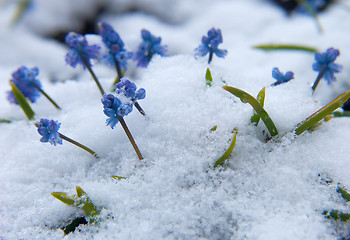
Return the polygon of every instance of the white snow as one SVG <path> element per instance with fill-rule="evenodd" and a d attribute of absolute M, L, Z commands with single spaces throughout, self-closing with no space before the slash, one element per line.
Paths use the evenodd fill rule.
<path fill-rule="evenodd" d="M 342 4 L 335 4 L 319 16 L 325 33 L 320 33 L 311 17 L 300 15 L 287 16 L 278 8 L 262 0 L 210 1 L 182 0 L 172 1 L 51 1 L 37 0 L 16 26 L 9 26 L 16 6 L 4 5 L 0 11 L 0 118 L 13 120 L 10 124 L 0 123 L 0 239 L 270 239 L 335 239 L 350 232 L 349 225 L 337 225 L 323 217 L 323 210 L 339 209 L 349 213 L 349 208 L 335 190 L 338 182 L 350 190 L 349 159 L 350 123 L 348 118 L 335 118 L 312 131 L 296 137 L 291 131 L 300 122 L 350 87 L 350 71 L 347 67 L 350 61 L 350 13 Z M 168 45 L 170 57 L 155 56 L 147 69 L 139 69 L 131 62 L 125 76 L 147 91 L 145 100 L 138 101 L 149 117 L 148 121 L 135 110 L 124 118 L 144 157 L 140 162 L 119 123 L 114 130 L 106 126 L 100 93 L 90 75 L 81 68 L 73 69 L 63 61 L 68 47 L 44 36 L 60 30 L 74 30 L 101 5 L 111 4 L 109 11 L 101 16 L 115 27 L 124 41 L 128 50 L 135 51 L 140 41 L 140 30 L 144 28 L 162 38 L 162 43 Z M 36 121 L 28 121 L 20 108 L 6 101 L 6 91 L 10 90 L 9 80 L 13 71 L 24 65 L 29 67 L 38 66 L 44 90 L 63 108 L 59 112 L 43 96 L 32 107 L 36 114 Z M 315 55 L 305 52 L 282 51 L 266 52 L 252 48 L 255 44 L 286 43 L 312 46 L 324 51 L 331 46 L 342 51 L 337 61 L 345 68 L 337 77 L 337 81 L 329 86 L 322 80 L 313 97 L 310 87 L 317 75 L 311 68 Z M 63 226 L 67 220 L 83 214 L 52 197 L 51 192 L 65 192 L 75 195 L 74 186 L 80 186 L 88 195 L 96 206 L 102 207 L 102 221 L 97 225 L 84 225 L 77 231 L 66 236 L 58 227 Z M 265 108 L 277 126 L 281 135 L 266 143 L 263 131 L 268 131 L 262 122 L 256 127 L 249 124 L 253 111 L 251 107 L 223 89 L 224 81 L 228 85 L 243 89 L 254 96 L 266 85 Z M 68 142 L 55 147 L 39 141 L 40 137 L 33 123 L 41 118 L 55 119 L 62 123 L 60 132 L 94 150 L 100 156 L 99 160 Z M 220 47 L 229 51 L 225 60 L 214 56 L 213 63 L 207 65 L 207 57 L 195 59 L 193 51 L 211 27 L 221 28 L 224 41 Z M 228 148 L 234 127 L 238 128 L 237 142 L 225 168 L 212 169 L 213 164 Z M 116 72 L 98 63 L 93 68 L 106 91 L 110 88 Z M 275 81 L 271 75 L 272 67 L 279 67 L 282 72 L 293 71 L 296 79 L 276 87 L 268 87 Z M 205 74 L 208 65 L 213 75 L 213 87 L 205 86 Z M 115 181 L 111 175 L 125 176 L 125 180 Z M 334 180 L 330 185 L 323 183 L 322 177 Z M 215 132 L 209 132 L 214 125 L 219 126 Z M 89 42 L 99 41 L 89 36 Z M 136 8 L 137 12 L 125 12 Z"/>

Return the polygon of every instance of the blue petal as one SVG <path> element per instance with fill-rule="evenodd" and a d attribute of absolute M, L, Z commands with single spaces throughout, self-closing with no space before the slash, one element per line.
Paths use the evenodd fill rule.
<path fill-rule="evenodd" d="M 140 88 L 135 94 L 135 100 L 140 100 L 145 98 L 146 96 L 146 90 L 142 88 Z"/>
<path fill-rule="evenodd" d="M 227 54 L 227 50 L 216 49 L 214 52 L 215 53 L 217 57 L 224 58 Z"/>
<path fill-rule="evenodd" d="M 106 120 L 106 125 L 111 127 L 113 129 L 118 122 L 118 118 L 114 116 L 115 117 L 111 117 Z"/>
<path fill-rule="evenodd" d="M 114 117 L 116 115 L 116 111 L 110 108 L 106 108 L 102 111 L 104 112 L 106 116 L 110 117 Z"/>

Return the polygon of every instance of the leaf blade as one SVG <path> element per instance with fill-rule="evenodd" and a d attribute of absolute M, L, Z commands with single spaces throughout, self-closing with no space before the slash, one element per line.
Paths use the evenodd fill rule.
<path fill-rule="evenodd" d="M 30 106 L 28 102 L 22 93 L 17 87 L 14 83 L 10 82 L 11 87 L 15 97 L 19 105 L 25 114 L 27 116 L 28 120 L 33 120 L 34 118 L 35 113 L 34 112 Z"/>

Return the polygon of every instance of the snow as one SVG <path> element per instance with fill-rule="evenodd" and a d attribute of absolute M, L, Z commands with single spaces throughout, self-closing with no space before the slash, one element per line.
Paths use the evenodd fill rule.
<path fill-rule="evenodd" d="M 0 100 L 0 118 L 13 120 L 10 124 L 0 123 L 0 239 L 237 239 L 333 239 L 350 234 L 349 225 L 340 225 L 324 218 L 323 211 L 337 209 L 347 212 L 349 208 L 335 190 L 338 182 L 350 189 L 349 158 L 350 124 L 348 118 L 335 118 L 312 131 L 296 137 L 291 131 L 300 122 L 350 87 L 350 71 L 347 67 L 350 57 L 349 32 L 350 14 L 342 4 L 335 4 L 319 16 L 325 33 L 319 32 L 312 18 L 304 15 L 287 16 L 278 8 L 265 1 L 251 0 L 221 1 L 106 1 L 99 1 L 99 5 L 112 4 L 100 18 L 112 24 L 122 37 L 128 50 L 135 50 L 140 41 L 140 30 L 144 28 L 161 37 L 163 43 L 169 46 L 169 57 L 154 57 L 147 69 L 136 68 L 136 63 L 131 63 L 125 76 L 147 91 L 145 99 L 139 103 L 148 115 L 148 120 L 135 110 L 124 118 L 144 157 L 142 161 L 138 159 L 119 123 L 114 130 L 105 126 L 106 117 L 102 111 L 101 96 L 91 76 L 80 68 L 73 69 L 64 63 L 67 46 L 45 37 L 55 31 L 74 30 L 96 10 L 96 1 L 41 1 L 37 0 L 14 28 L 9 24 L 14 11 L 14 5 L 4 5 L 0 11 Z M 59 112 L 43 96 L 32 106 L 38 120 L 46 118 L 61 121 L 61 133 L 91 148 L 100 156 L 99 160 L 68 142 L 56 147 L 42 143 L 33 122 L 27 120 L 21 109 L 6 100 L 6 91 L 11 90 L 8 82 L 12 72 L 22 65 L 40 68 L 40 79 L 46 92 L 63 108 Z M 313 46 L 322 51 L 334 46 L 342 51 L 336 62 L 344 66 L 335 83 L 329 86 L 323 80 L 312 97 L 310 87 L 317 75 L 312 69 L 314 55 L 306 52 L 279 51 L 266 52 L 252 48 L 256 44 L 289 43 Z M 52 197 L 51 192 L 66 192 L 73 195 L 75 186 L 80 186 L 88 195 L 96 206 L 102 207 L 102 221 L 97 225 L 84 225 L 77 231 L 66 236 L 58 227 L 63 226 L 67 220 L 83 214 Z M 256 127 L 249 124 L 253 109 L 223 89 L 224 81 L 228 85 L 242 89 L 254 96 L 266 85 L 265 108 L 277 126 L 281 135 L 266 143 L 263 131 L 268 132 L 262 122 Z M 213 76 L 213 87 L 205 86 L 205 73 L 208 66 L 206 57 L 195 59 L 192 52 L 200 43 L 201 37 L 212 27 L 221 28 L 224 40 L 221 48 L 229 50 L 226 59 L 215 58 L 209 66 Z M 109 89 L 115 77 L 115 71 L 98 63 L 93 67 L 105 90 Z M 238 128 L 237 142 L 225 168 L 212 169 L 213 164 L 228 149 L 234 127 Z M 296 79 L 277 87 L 269 87 L 274 81 L 270 74 L 273 67 L 279 67 L 282 72 L 293 71 Z M 116 182 L 111 175 L 123 176 L 127 178 Z M 333 179 L 332 185 L 324 184 L 323 178 Z M 98 42 L 95 36 L 88 36 L 90 43 Z M 217 131 L 209 132 L 217 124 Z M 139 11 L 128 12 L 131 8 Z"/>

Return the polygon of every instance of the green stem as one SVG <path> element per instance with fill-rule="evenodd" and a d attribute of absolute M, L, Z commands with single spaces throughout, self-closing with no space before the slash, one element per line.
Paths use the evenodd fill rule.
<path fill-rule="evenodd" d="M 34 87 L 44 95 L 57 109 L 61 110 L 61 108 L 59 106 L 52 98 L 47 95 L 49 94 L 45 94 L 47 93 L 37 85 L 35 84 L 34 83 Z"/>
<path fill-rule="evenodd" d="M 236 127 L 233 132 L 234 132 L 234 135 L 231 143 L 229 147 L 225 153 L 224 153 L 222 157 L 220 157 L 216 162 L 215 161 L 214 168 L 218 167 L 218 166 L 223 164 L 226 159 L 228 159 L 232 152 L 235 146 L 237 133 L 238 133 L 238 129 Z"/>
<path fill-rule="evenodd" d="M 132 136 L 132 135 L 127 126 L 123 118 L 118 116 L 118 119 L 121 124 L 133 147 L 139 159 L 142 160 L 143 158 L 133 137 Z"/>
<path fill-rule="evenodd" d="M 114 60 L 115 66 L 117 73 L 117 78 L 116 76 L 114 83 L 113 81 L 113 85 L 117 84 L 123 76 L 120 66 L 120 65 L 114 57 Z"/>
<path fill-rule="evenodd" d="M 88 70 L 92 76 L 98 87 L 101 93 L 102 96 L 105 93 L 98 79 L 92 69 L 88 61 L 83 57 L 81 57 L 83 62 L 85 66 Z"/>
<path fill-rule="evenodd" d="M 317 52 L 317 49 L 312 47 L 297 45 L 290 44 L 292 45 L 286 44 L 279 44 L 281 45 L 275 44 L 267 44 L 265 45 L 259 45 L 253 46 L 254 48 L 261 49 L 266 51 L 277 50 L 295 50 L 308 51 L 313 53 Z"/>
<path fill-rule="evenodd" d="M 316 79 L 312 87 L 312 91 L 313 91 L 312 93 L 313 95 L 319 83 L 325 72 L 326 68 L 326 66 L 323 66 Z"/>
<path fill-rule="evenodd" d="M 210 64 L 210 61 L 211 63 L 213 56 L 213 52 L 214 54 L 213 50 L 210 50 L 209 55 L 208 64 Z"/>
<path fill-rule="evenodd" d="M 60 133 L 58 133 L 60 138 L 69 142 L 77 146 L 86 151 L 92 155 L 97 159 L 98 159 L 98 157 L 96 153 L 89 148 L 83 145 L 78 142 L 77 142 L 72 139 L 71 139 Z"/>

